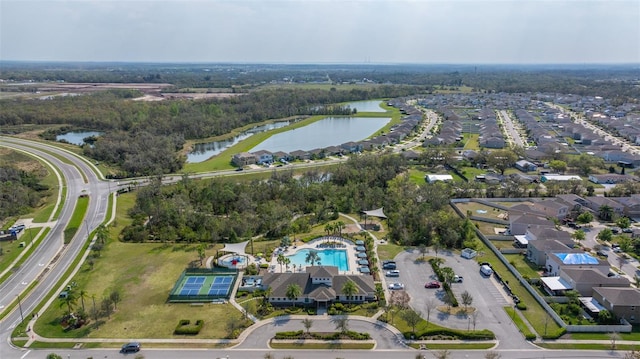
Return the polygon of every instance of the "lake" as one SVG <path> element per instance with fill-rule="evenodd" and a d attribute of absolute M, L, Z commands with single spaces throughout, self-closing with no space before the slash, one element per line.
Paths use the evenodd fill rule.
<path fill-rule="evenodd" d="M 352 141 L 360 141 L 372 135 L 386 125 L 392 118 L 345 117 L 328 117 L 306 126 L 279 133 L 272 136 L 251 149 L 250 152 L 254 152 L 260 150 L 266 150 L 272 152 L 280 151 L 289 152 L 300 150 L 306 151 L 319 148 L 323 148 L 331 146 L 338 146 L 344 143 Z"/>
<path fill-rule="evenodd" d="M 377 100 L 371 100 L 367 101 L 360 101 L 350 102 L 345 105 L 353 109 L 356 109 L 358 113 L 361 112 L 386 112 L 386 110 L 380 107 L 383 101 Z"/>
<path fill-rule="evenodd" d="M 226 149 L 247 138 L 254 134 L 284 127 L 292 123 L 291 121 L 282 121 L 278 122 L 257 126 L 243 132 L 237 136 L 224 140 L 195 144 L 191 152 L 187 154 L 187 163 L 197 163 L 202 162 L 220 153 Z"/>
<path fill-rule="evenodd" d="M 87 137 L 96 136 L 96 137 L 102 135 L 102 132 L 90 131 L 84 131 L 82 132 L 69 132 L 65 134 L 57 135 L 55 140 L 58 141 L 65 140 L 66 142 L 80 146 L 86 143 L 82 140 Z"/>

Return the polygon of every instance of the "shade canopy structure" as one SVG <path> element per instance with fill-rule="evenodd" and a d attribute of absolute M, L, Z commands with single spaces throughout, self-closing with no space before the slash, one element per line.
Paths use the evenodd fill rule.
<path fill-rule="evenodd" d="M 366 251 L 366 248 L 363 246 L 357 246 L 355 249 L 357 250 L 355 251 L 362 252 Z"/>
<path fill-rule="evenodd" d="M 357 252 L 357 257 L 360 258 L 365 258 L 367 257 L 366 253 L 360 252 L 358 254 Z"/>
<path fill-rule="evenodd" d="M 360 259 L 359 261 L 358 259 L 358 264 L 362 266 L 368 266 L 369 262 L 367 259 Z"/>
<path fill-rule="evenodd" d="M 372 210 L 364 211 L 363 212 L 365 215 L 370 216 L 387 219 L 386 218 L 388 217 L 384 214 L 383 210 L 383 207 L 380 208 Z"/>
<path fill-rule="evenodd" d="M 221 251 L 234 253 L 240 255 L 246 255 L 245 250 L 246 246 L 249 241 L 245 241 L 245 242 L 229 244 L 225 244 L 225 246 Z"/>
<path fill-rule="evenodd" d="M 356 240 L 355 243 L 357 245 L 364 245 L 364 241 L 362 240 Z"/>
<path fill-rule="evenodd" d="M 362 273 L 370 273 L 370 269 L 367 267 L 366 267 L 362 266 L 364 267 L 359 267 L 358 270 Z"/>

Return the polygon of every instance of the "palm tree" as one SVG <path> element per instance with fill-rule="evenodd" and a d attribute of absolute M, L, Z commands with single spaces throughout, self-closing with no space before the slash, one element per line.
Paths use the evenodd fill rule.
<path fill-rule="evenodd" d="M 280 264 L 281 268 L 281 273 L 282 271 L 282 266 L 284 265 L 286 257 L 282 254 L 279 254 L 277 257 L 277 263 Z"/>
<path fill-rule="evenodd" d="M 107 227 L 103 224 L 100 224 L 97 229 L 96 234 L 96 241 L 100 244 L 104 245 L 109 235 L 109 231 Z"/>
<path fill-rule="evenodd" d="M 313 250 L 312 250 L 307 253 L 305 260 L 306 263 L 310 263 L 312 265 L 317 262 L 319 265 L 320 263 L 320 259 L 317 251 Z"/>
<path fill-rule="evenodd" d="M 599 207 L 599 216 L 602 220 L 606 221 L 610 221 L 612 219 L 613 215 L 613 208 L 607 205 L 603 205 Z"/>
<path fill-rule="evenodd" d="M 284 258 L 284 263 L 287 270 L 288 270 L 289 266 L 291 262 L 291 259 L 287 257 Z"/>
<path fill-rule="evenodd" d="M 332 223 L 327 223 L 324 228 L 324 229 L 328 236 L 329 235 L 333 232 L 334 228 L 334 227 Z"/>
<path fill-rule="evenodd" d="M 338 235 L 341 236 L 342 234 L 342 230 L 346 227 L 344 222 L 342 221 L 337 221 L 335 224 L 335 228 L 338 232 Z"/>
<path fill-rule="evenodd" d="M 66 296 L 62 298 L 60 303 L 60 307 L 67 306 L 69 316 L 71 314 L 77 302 L 77 298 L 76 297 L 73 293 L 72 291 L 68 291 Z"/>
<path fill-rule="evenodd" d="M 79 293 L 79 299 L 80 297 L 83 312 L 85 312 L 86 314 L 85 307 L 84 299 L 89 297 L 88 292 L 85 290 L 81 290 Z"/>
<path fill-rule="evenodd" d="M 337 330 L 338 329 L 339 329 L 341 333 L 346 333 L 348 330 L 348 317 L 343 315 L 339 315 L 341 316 L 332 316 L 331 320 L 334 324 Z"/>
<path fill-rule="evenodd" d="M 295 300 L 302 294 L 302 290 L 300 286 L 296 284 L 291 284 L 287 287 L 285 295 L 288 299 L 292 301 L 294 308 L 295 306 Z"/>
<path fill-rule="evenodd" d="M 310 318 L 306 318 L 302 320 L 302 323 L 305 328 L 307 333 L 309 333 L 309 331 L 313 324 L 313 320 L 309 319 Z"/>
<path fill-rule="evenodd" d="M 358 293 L 359 289 L 353 280 L 349 280 L 347 281 L 346 281 L 342 288 L 342 292 L 345 296 L 348 301 L 351 301 L 354 295 Z"/>

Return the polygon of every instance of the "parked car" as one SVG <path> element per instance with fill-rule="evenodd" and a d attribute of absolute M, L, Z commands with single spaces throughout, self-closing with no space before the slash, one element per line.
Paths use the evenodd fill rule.
<path fill-rule="evenodd" d="M 120 352 L 123 353 L 128 353 L 137 352 L 140 350 L 141 346 L 139 342 L 129 342 L 131 343 L 124 344 L 121 349 Z"/>
<path fill-rule="evenodd" d="M 404 284 L 397 282 L 389 284 L 388 288 L 391 290 L 401 290 L 405 288 Z"/>
<path fill-rule="evenodd" d="M 482 274 L 486 276 L 491 276 L 493 273 L 493 271 L 491 267 L 487 265 L 482 265 L 480 268 L 481 275 Z"/>
<path fill-rule="evenodd" d="M 234 170 L 236 171 L 242 171 L 245 169 L 241 167 L 239 167 Z"/>
<path fill-rule="evenodd" d="M 453 282 L 458 283 L 464 282 L 463 281 L 463 277 L 461 276 L 455 275 L 453 279 Z"/>
<path fill-rule="evenodd" d="M 626 233 L 633 233 L 633 229 L 631 228 L 625 228 L 621 230 L 623 231 L 621 232 Z"/>
<path fill-rule="evenodd" d="M 400 271 L 398 270 L 388 270 L 385 275 L 388 277 L 399 277 L 400 273 Z"/>
<path fill-rule="evenodd" d="M 383 263 L 383 269 L 388 269 L 395 270 L 396 268 L 396 263 L 394 262 L 386 262 L 388 263 Z"/>
<path fill-rule="evenodd" d="M 601 256 L 606 258 L 609 256 L 606 253 L 600 250 L 595 253 L 599 256 Z"/>
<path fill-rule="evenodd" d="M 440 284 L 438 281 L 430 281 L 432 282 L 428 282 L 425 284 L 425 288 L 440 288 L 441 285 Z"/>

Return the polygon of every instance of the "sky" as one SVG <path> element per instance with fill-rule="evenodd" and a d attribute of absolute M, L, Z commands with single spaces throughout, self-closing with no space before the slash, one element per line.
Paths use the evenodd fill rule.
<path fill-rule="evenodd" d="M 640 63 L 640 0 L 353 0 L 22 0 L 0 0 L 0 60 L 45 61 L 248 63 L 375 64 L 549 64 Z"/>

